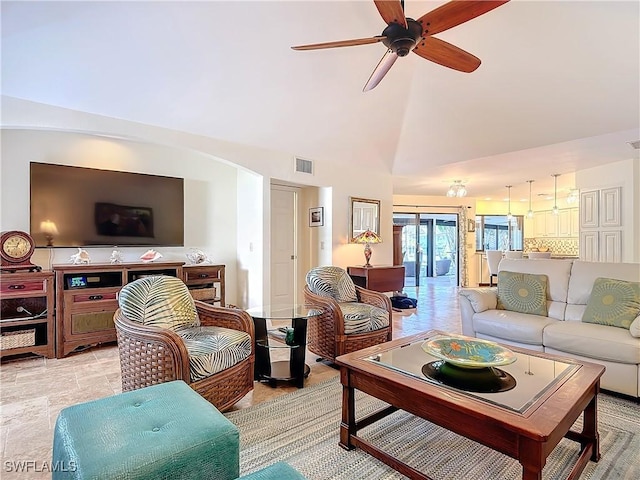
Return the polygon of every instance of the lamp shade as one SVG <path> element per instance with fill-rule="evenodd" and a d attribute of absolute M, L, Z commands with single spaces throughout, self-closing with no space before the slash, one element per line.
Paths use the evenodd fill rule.
<path fill-rule="evenodd" d="M 40 222 L 40 228 L 41 232 L 45 234 L 45 238 L 47 239 L 47 246 L 53 246 L 53 237 L 59 233 L 56 224 L 52 221 L 48 219 Z"/>
<path fill-rule="evenodd" d="M 47 220 L 40 222 L 40 229 L 42 233 L 53 235 L 58 235 L 58 230 L 56 225 L 53 221 Z"/>
<path fill-rule="evenodd" d="M 370 244 L 376 244 L 382 242 L 381 238 L 374 232 L 368 229 L 367 230 L 358 235 L 354 239 L 354 243 L 365 244 L 364 253 L 366 261 L 365 267 L 371 267 L 370 261 L 371 255 L 371 251 Z"/>
<path fill-rule="evenodd" d="M 382 241 L 379 235 L 369 229 L 358 235 L 354 238 L 354 243 L 361 244 L 374 244 L 381 243 Z"/>

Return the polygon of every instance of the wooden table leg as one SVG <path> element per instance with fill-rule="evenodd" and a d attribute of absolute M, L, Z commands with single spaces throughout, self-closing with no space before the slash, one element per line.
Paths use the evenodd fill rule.
<path fill-rule="evenodd" d="M 583 419 L 583 436 L 590 440 L 590 442 L 593 446 L 591 457 L 591 461 L 598 462 L 600 458 L 599 439 L 599 434 L 597 428 L 597 393 L 596 393 L 585 409 Z"/>
<path fill-rule="evenodd" d="M 520 445 L 518 458 L 523 468 L 522 480 L 542 480 L 542 471 L 546 461 L 543 451 L 542 444 L 524 437 L 520 437 L 519 442 Z"/>
<path fill-rule="evenodd" d="M 355 402 L 355 393 L 354 389 L 350 384 L 350 377 L 348 369 L 344 368 L 341 368 L 341 382 L 343 386 L 342 401 L 342 418 L 340 426 L 340 438 L 339 445 L 346 450 L 351 450 L 355 448 L 351 441 L 351 434 L 356 435 Z"/>

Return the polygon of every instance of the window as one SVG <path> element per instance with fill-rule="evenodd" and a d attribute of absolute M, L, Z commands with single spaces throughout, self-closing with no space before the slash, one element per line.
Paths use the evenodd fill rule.
<path fill-rule="evenodd" d="M 515 214 L 509 222 L 507 215 L 476 215 L 476 251 L 493 250 L 523 250 L 523 232 L 524 216 Z"/>

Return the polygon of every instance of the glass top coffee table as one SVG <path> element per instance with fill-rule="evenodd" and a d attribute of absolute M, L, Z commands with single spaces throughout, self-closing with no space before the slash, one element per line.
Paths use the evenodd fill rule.
<path fill-rule="evenodd" d="M 340 366 L 343 389 L 343 406 L 339 445 L 346 449 L 361 448 L 410 478 L 427 479 L 431 478 L 358 436 L 359 430 L 401 409 L 519 460 L 523 468 L 523 480 L 541 480 L 545 460 L 564 436 L 582 444 L 582 450 L 571 473 L 572 478 L 577 478 L 590 459 L 596 462 L 600 457 L 597 428 L 596 401 L 604 366 L 588 363 L 580 363 L 573 360 L 512 347 L 507 349 L 515 355 L 514 363 L 484 368 L 463 368 L 426 352 L 423 346 L 425 342 L 449 335 L 442 332 L 430 331 L 378 345 L 338 357 L 335 362 Z M 390 404 L 386 408 L 356 420 L 355 388 Z M 569 430 L 581 413 L 583 418 L 583 432 Z M 484 388 L 487 383 L 491 384 L 495 378 L 499 379 L 495 388 Z M 459 336 L 461 341 L 468 340 L 473 344 L 480 340 Z"/>
<path fill-rule="evenodd" d="M 255 354 L 254 379 L 260 381 L 266 381 L 275 388 L 277 381 L 290 381 L 300 388 L 304 387 L 304 379 L 310 374 L 310 367 L 305 363 L 307 328 L 307 321 L 309 317 L 320 315 L 323 311 L 316 309 L 311 309 L 299 304 L 281 304 L 256 307 L 246 310 L 253 318 L 255 329 Z M 289 361 L 271 361 L 270 349 L 289 349 Z M 269 329 L 267 319 L 271 323 L 286 324 L 286 325 Z"/>

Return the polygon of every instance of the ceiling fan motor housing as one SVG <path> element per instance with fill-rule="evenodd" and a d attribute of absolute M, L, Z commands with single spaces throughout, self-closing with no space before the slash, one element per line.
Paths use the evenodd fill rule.
<path fill-rule="evenodd" d="M 382 36 L 387 37 L 381 41 L 385 46 L 401 57 L 406 56 L 415 46 L 418 40 L 422 36 L 423 30 L 421 24 L 410 18 L 406 18 L 408 28 L 405 28 L 394 22 L 390 23 L 382 32 Z"/>

